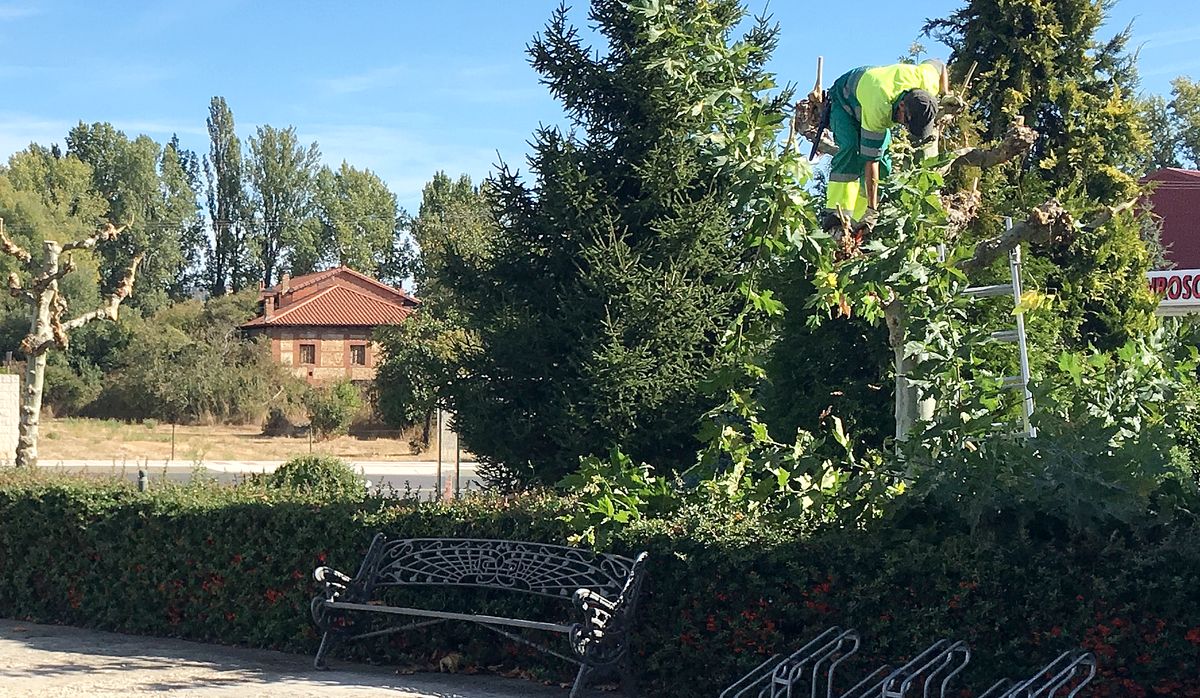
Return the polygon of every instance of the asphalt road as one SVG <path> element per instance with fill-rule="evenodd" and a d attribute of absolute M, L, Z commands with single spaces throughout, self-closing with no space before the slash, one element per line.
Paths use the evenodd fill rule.
<path fill-rule="evenodd" d="M 104 460 L 41 460 L 39 467 L 74 473 L 94 475 L 118 475 L 136 482 L 140 469 L 145 471 L 152 487 L 155 481 L 189 482 L 197 473 L 198 465 L 188 462 L 139 459 L 122 461 Z M 437 461 L 348 461 L 375 487 L 391 488 L 400 492 L 413 489 L 425 497 L 433 497 L 439 483 Z M 223 483 L 234 483 L 246 475 L 271 472 L 283 461 L 206 461 L 199 464 L 208 475 Z M 473 462 L 462 462 L 459 471 L 460 492 L 480 488 Z M 453 494 L 455 487 L 455 463 L 443 461 L 441 481 L 444 495 Z"/>

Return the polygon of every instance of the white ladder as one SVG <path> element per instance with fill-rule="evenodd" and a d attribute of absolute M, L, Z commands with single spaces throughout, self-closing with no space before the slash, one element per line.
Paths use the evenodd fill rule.
<path fill-rule="evenodd" d="M 1037 431 L 1031 422 L 1034 406 L 1032 393 L 1029 388 L 1030 373 L 1023 311 L 1016 314 L 1016 325 L 1014 329 L 1001 330 L 991 333 L 991 339 L 998 342 L 1015 343 L 1018 349 L 1020 370 L 1019 375 L 1004 377 L 1003 384 L 1004 388 L 1022 391 L 1022 430 L 1014 435 L 1030 438 L 1036 437 Z M 1019 245 L 1011 250 L 1009 254 L 1010 283 L 966 288 L 964 293 L 975 298 L 987 298 L 1008 295 L 1012 297 L 1015 308 L 1020 309 L 1022 291 L 1021 278 L 1021 249 Z M 1006 229 L 1012 229 L 1012 218 L 1005 218 Z"/>

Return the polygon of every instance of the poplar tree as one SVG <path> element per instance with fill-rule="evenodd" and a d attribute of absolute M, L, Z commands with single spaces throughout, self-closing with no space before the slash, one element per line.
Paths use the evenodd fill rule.
<path fill-rule="evenodd" d="M 244 173 L 240 140 L 236 134 L 232 112 L 223 97 L 216 96 L 211 99 L 207 124 L 210 137 L 210 151 L 204 162 L 207 190 L 208 212 L 213 231 L 213 244 L 209 257 L 208 271 L 210 290 L 213 295 L 222 295 L 230 291 L 237 291 L 253 281 L 258 274 L 252 267 L 250 250 L 247 245 L 247 196 L 244 185 Z"/>

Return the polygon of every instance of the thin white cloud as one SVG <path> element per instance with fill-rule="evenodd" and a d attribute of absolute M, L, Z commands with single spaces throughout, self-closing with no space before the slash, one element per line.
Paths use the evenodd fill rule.
<path fill-rule="evenodd" d="M 208 137 L 207 127 L 190 124 L 185 125 L 161 121 L 134 120 L 130 121 L 117 120 L 112 124 L 132 137 L 143 133 L 148 135 L 179 134 Z"/>
<path fill-rule="evenodd" d="M 1147 48 L 1160 48 L 1182 44 L 1200 42 L 1200 25 L 1190 26 L 1190 27 L 1166 30 L 1155 32 L 1145 35 L 1134 35 L 1137 42 Z"/>
<path fill-rule="evenodd" d="M 5 162 L 12 154 L 24 150 L 32 143 L 48 146 L 55 143 L 65 147 L 65 138 L 68 132 L 78 124 L 78 120 L 73 121 L 43 118 L 35 115 L 11 112 L 0 112 L 0 163 Z M 109 121 L 116 128 L 132 138 L 145 133 L 161 143 L 165 143 L 172 134 L 207 138 L 207 131 L 202 127 L 176 124 L 169 121 L 106 119 L 102 118 L 84 119 L 85 124 L 97 121 Z"/>
<path fill-rule="evenodd" d="M 503 75 L 509 75 L 513 73 L 513 66 L 500 63 L 494 64 L 489 63 L 485 64 L 462 66 L 455 71 L 458 77 L 467 79 L 480 78 L 494 78 Z"/>
<path fill-rule="evenodd" d="M 486 104 L 514 104 L 540 98 L 547 96 L 545 88 L 539 86 L 519 87 L 502 87 L 498 86 L 481 87 L 454 86 L 456 87 L 442 87 L 435 90 L 436 94 L 445 96 L 471 103 Z"/>
<path fill-rule="evenodd" d="M 1189 61 L 1172 63 L 1161 67 L 1139 70 L 1141 77 L 1153 77 L 1165 75 L 1170 75 L 1174 76 L 1187 75 L 1189 71 L 1200 68 L 1200 61 Z"/>
<path fill-rule="evenodd" d="M 301 134 L 303 142 L 315 140 L 319 142 L 324 162 L 335 169 L 344 161 L 357 168 L 371 170 L 381 177 L 397 197 L 401 205 L 412 212 L 419 203 L 423 186 L 437 171 L 443 170 L 452 174 L 466 173 L 479 181 L 491 171 L 496 155 L 492 149 L 433 142 L 405 128 L 373 125 L 330 124 L 311 127 Z"/>
<path fill-rule="evenodd" d="M 411 70 L 404 66 L 391 66 L 371 69 L 360 73 L 333 78 L 317 80 L 318 84 L 327 92 L 337 95 L 356 93 L 395 86 L 404 78 L 412 74 Z"/>
<path fill-rule="evenodd" d="M 6 112 L 0 112 L 0 162 L 6 162 L 11 155 L 25 149 L 32 143 L 36 143 L 47 146 L 53 143 L 62 144 L 65 135 L 74 123 L 62 120 L 46 119 L 26 114 Z"/>
<path fill-rule="evenodd" d="M 7 21 L 21 19 L 42 13 L 42 9 L 33 5 L 10 3 L 0 4 L 0 21 Z"/>

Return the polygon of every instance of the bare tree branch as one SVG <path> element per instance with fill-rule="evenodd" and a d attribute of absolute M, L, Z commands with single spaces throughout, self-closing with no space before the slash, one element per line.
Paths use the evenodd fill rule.
<path fill-rule="evenodd" d="M 9 255 L 14 257 L 19 260 L 22 264 L 27 265 L 31 262 L 32 258 L 29 252 L 13 242 L 7 235 L 4 229 L 3 219 L 0 219 L 0 250 Z"/>
<path fill-rule="evenodd" d="M 118 235 L 129 227 L 133 221 L 117 228 L 111 222 L 107 223 L 104 228 L 96 232 L 92 235 L 79 241 L 71 242 L 62 245 L 61 252 L 67 252 L 77 250 L 91 250 L 99 241 L 110 241 L 115 239 Z"/>
<path fill-rule="evenodd" d="M 8 286 L 10 295 L 15 298 L 20 298 L 32 303 L 35 299 L 33 293 L 23 287 L 18 273 L 14 271 L 9 273 L 8 282 Z"/>
<path fill-rule="evenodd" d="M 48 288 L 52 283 L 60 280 L 75 270 L 76 266 L 68 259 L 60 265 L 56 271 L 50 274 L 44 273 L 39 275 L 32 280 L 30 288 L 34 291 L 41 291 Z M 47 241 L 47 248 L 55 243 Z"/>
<path fill-rule="evenodd" d="M 824 104 L 811 95 L 797 102 L 794 108 L 794 113 L 789 141 L 797 134 L 801 135 L 811 143 L 815 141 L 821 120 L 821 114 Z M 833 139 L 831 128 L 826 128 L 823 133 L 818 149 L 818 153 L 832 155 L 838 152 L 839 148 Z"/>
<path fill-rule="evenodd" d="M 1016 224 L 1001 235 L 981 242 L 976 246 L 974 255 L 957 266 L 968 274 L 988 267 L 996 260 L 1023 242 L 1040 245 L 1071 242 L 1077 229 L 1075 220 L 1057 200 L 1051 199 L 1033 209 L 1025 221 Z M 1132 208 L 1136 203 L 1136 199 L 1100 211 L 1080 228 L 1085 231 L 1096 230 L 1121 213 Z"/>
<path fill-rule="evenodd" d="M 972 166 L 987 169 L 1011 160 L 1028 151 L 1038 137 L 1038 132 L 1024 125 L 1023 118 L 1017 117 L 1000 143 L 993 148 L 974 148 L 957 150 L 958 156 L 945 170 L 963 166 Z"/>
<path fill-rule="evenodd" d="M 121 302 L 131 294 L 137 270 L 143 257 L 139 255 L 134 258 L 121 283 L 114 293 L 110 295 L 105 304 L 93 311 L 86 313 L 60 325 L 65 340 L 66 333 L 93 320 L 106 318 L 116 320 Z"/>

